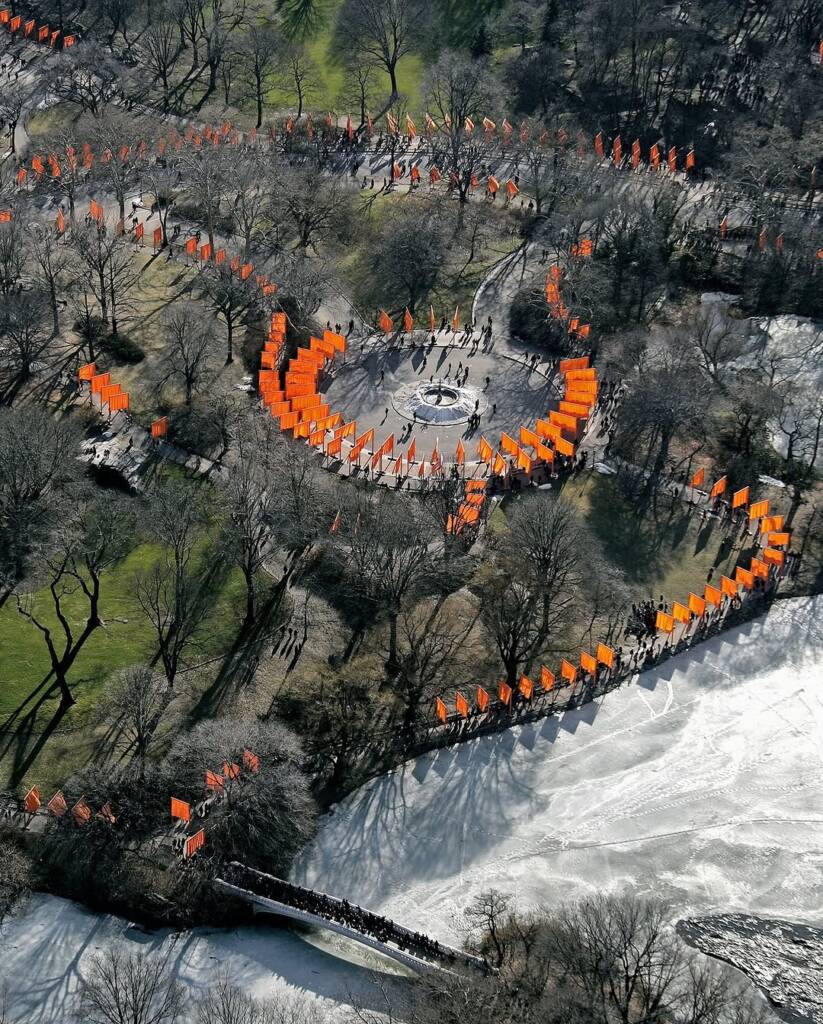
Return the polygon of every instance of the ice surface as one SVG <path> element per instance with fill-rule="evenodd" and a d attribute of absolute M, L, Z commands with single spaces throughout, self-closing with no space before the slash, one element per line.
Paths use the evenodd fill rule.
<path fill-rule="evenodd" d="M 461 911 L 475 893 L 492 888 L 515 894 L 520 905 L 555 904 L 596 891 L 629 891 L 670 900 L 674 917 L 703 912 L 736 910 L 819 923 L 823 892 L 823 597 L 777 602 L 770 614 L 679 656 L 598 702 L 566 714 L 425 756 L 364 787 L 339 806 L 304 855 L 295 873 L 297 879 L 376 909 L 449 942 L 459 939 Z"/>

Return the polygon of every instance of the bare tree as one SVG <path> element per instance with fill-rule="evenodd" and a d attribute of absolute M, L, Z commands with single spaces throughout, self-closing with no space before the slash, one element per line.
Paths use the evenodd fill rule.
<path fill-rule="evenodd" d="M 131 541 L 131 514 L 124 502 L 107 495 L 74 502 L 45 546 L 39 561 L 39 583 L 49 596 L 46 602 L 36 600 L 36 591 L 18 586 L 15 594 L 18 613 L 39 631 L 47 650 L 54 679 L 53 687 L 60 691 L 62 711 L 76 703 L 69 675 L 79 654 L 92 635 L 105 624 L 101 607 L 104 573 L 124 556 Z"/>
<path fill-rule="evenodd" d="M 414 506 L 380 490 L 376 495 L 359 498 L 355 515 L 348 515 L 357 525 L 348 536 L 350 576 L 354 585 L 374 600 L 378 614 L 385 614 L 389 623 L 389 637 L 387 669 L 394 674 L 398 667 L 398 618 L 409 600 L 419 593 L 434 571 L 436 559 L 430 548 L 433 539 L 430 523 L 418 513 Z"/>
<path fill-rule="evenodd" d="M 60 327 L 59 312 L 60 296 L 73 286 L 76 267 L 74 252 L 71 246 L 62 244 L 55 244 L 54 232 L 41 223 L 35 222 L 30 225 L 28 240 L 34 278 L 47 295 L 52 318 L 52 334 L 58 335 Z"/>
<path fill-rule="evenodd" d="M 197 1024 L 323 1024 L 326 1016 L 311 998 L 300 994 L 284 994 L 270 1000 L 256 1000 L 232 984 L 227 975 L 221 975 L 197 1004 Z"/>
<path fill-rule="evenodd" d="M 159 82 L 162 90 L 162 110 L 169 110 L 172 77 L 180 56 L 181 48 L 176 27 L 172 21 L 162 17 L 155 17 L 140 38 L 140 47 L 145 66 L 153 81 Z"/>
<path fill-rule="evenodd" d="M 128 0 L 90 0 L 90 12 L 107 34 L 107 44 L 109 48 L 114 48 L 116 39 L 118 35 L 122 38 L 127 53 L 131 48 L 133 41 L 129 39 L 128 33 L 137 13 L 136 5 Z"/>
<path fill-rule="evenodd" d="M 16 129 L 29 98 L 28 93 L 24 85 L 16 80 L 5 84 L 0 97 L 0 122 L 8 123 L 10 140 L 10 152 L 12 156 L 16 156 Z"/>
<path fill-rule="evenodd" d="M 571 617 L 582 588 L 598 569 L 598 546 L 590 531 L 586 529 L 576 508 L 563 497 L 547 501 L 540 496 L 533 500 L 521 502 L 510 517 L 510 532 L 502 543 L 506 560 L 519 578 L 528 581 L 531 591 L 538 597 L 540 606 L 540 632 L 543 639 L 560 632 Z"/>
<path fill-rule="evenodd" d="M 281 250 L 281 227 L 278 217 L 280 209 L 272 196 L 280 186 L 279 176 L 262 150 L 255 149 L 250 152 L 235 151 L 231 174 L 230 195 L 234 197 L 231 203 L 231 213 L 236 234 L 242 241 L 244 255 L 248 258 L 253 248 L 267 254 Z"/>
<path fill-rule="evenodd" d="M 628 392 L 619 409 L 617 423 L 617 446 L 630 460 L 647 472 L 641 483 L 639 498 L 643 500 L 656 494 L 666 468 L 675 438 L 682 440 L 705 439 L 710 428 L 708 417 L 711 396 L 704 376 L 696 366 L 690 354 L 677 344 L 663 345 L 647 365 L 644 372 L 630 384 Z"/>
<path fill-rule="evenodd" d="M 169 687 L 173 686 L 182 661 L 196 642 L 197 632 L 208 610 L 205 574 L 196 556 L 196 548 L 203 542 L 208 521 L 208 514 L 203 493 L 172 480 L 151 493 L 151 511 L 154 534 L 162 549 L 157 564 L 136 577 L 136 595 L 145 615 L 154 630 L 161 662 Z"/>
<path fill-rule="evenodd" d="M 190 304 L 173 308 L 164 321 L 167 343 L 163 351 L 160 383 L 174 382 L 182 388 L 186 407 L 191 408 L 194 395 L 209 386 L 214 376 L 213 354 L 214 338 L 210 323 L 203 323 L 202 310 Z"/>
<path fill-rule="evenodd" d="M 786 479 L 792 486 L 792 501 L 789 522 L 800 505 L 807 490 L 814 486 L 823 445 L 823 400 L 817 387 L 803 383 L 782 388 L 775 416 L 772 421 L 785 448 Z"/>
<path fill-rule="evenodd" d="M 156 203 L 157 214 L 162 232 L 162 247 L 169 244 L 169 216 L 182 191 L 181 182 L 180 160 L 167 149 L 165 159 L 150 163 L 143 172 L 146 190 L 152 194 Z"/>
<path fill-rule="evenodd" d="M 559 964 L 582 990 L 586 1003 L 599 1020 L 644 1021 L 660 1019 L 673 997 L 685 962 L 684 951 L 668 925 L 665 909 L 661 904 L 600 895 L 563 909 L 551 931 L 555 956 Z"/>
<path fill-rule="evenodd" d="M 397 67 L 400 60 L 410 49 L 410 26 L 417 12 L 414 0 L 346 0 L 338 12 L 337 29 L 343 39 L 346 50 L 358 53 L 384 69 L 389 78 L 391 86 L 390 104 L 398 97 Z"/>
<path fill-rule="evenodd" d="M 444 264 L 446 243 L 442 226 L 443 220 L 440 210 L 424 207 L 395 215 L 385 226 L 374 249 L 371 261 L 372 278 L 379 293 L 383 296 L 388 308 L 407 306 L 413 315 L 437 283 Z"/>
<path fill-rule="evenodd" d="M 493 889 L 476 895 L 466 909 L 464 915 L 474 948 L 480 955 L 488 955 L 491 950 L 490 962 L 498 971 L 512 954 L 509 932 L 514 915 L 512 899 L 504 893 Z"/>
<path fill-rule="evenodd" d="M 368 112 L 376 98 L 376 77 L 377 67 L 374 62 L 353 54 L 346 59 L 344 66 L 345 74 L 343 92 L 341 97 L 344 107 L 356 108 L 360 126 L 365 125 Z"/>
<path fill-rule="evenodd" d="M 206 64 L 209 74 L 207 89 L 203 100 L 210 96 L 216 88 L 217 76 L 223 61 L 231 50 L 235 32 L 244 23 L 246 16 L 246 0 L 205 0 L 205 16 L 203 21 L 206 50 Z"/>
<path fill-rule="evenodd" d="M 280 180 L 276 202 L 281 218 L 291 229 L 296 236 L 296 247 L 304 252 L 310 248 L 314 248 L 329 234 L 339 231 L 350 211 L 350 201 L 344 185 L 337 176 L 329 176 L 316 166 L 306 167 L 295 167 L 284 171 Z"/>
<path fill-rule="evenodd" d="M 232 179 L 233 163 L 229 147 L 210 145 L 186 154 L 181 160 L 181 168 L 183 176 L 184 198 L 193 204 L 205 221 L 209 243 L 215 251 L 215 233 L 222 205 L 228 193 Z"/>
<path fill-rule="evenodd" d="M 312 832 L 316 811 L 303 765 L 303 753 L 297 736 L 275 720 L 261 721 L 256 714 L 240 718 L 220 718 L 202 722 L 176 740 L 162 766 L 174 791 L 198 799 L 203 791 L 205 773 L 208 769 L 218 775 L 231 775 L 236 769 L 244 769 L 242 784 L 225 784 L 225 797 L 217 813 L 211 815 L 209 826 L 210 840 L 218 857 L 236 860 L 271 871 L 287 871 L 294 856 Z M 257 769 L 250 768 L 245 750 L 258 759 Z"/>
<path fill-rule="evenodd" d="M 298 120 L 302 117 L 305 106 L 314 98 L 318 76 L 318 69 L 306 48 L 301 42 L 288 45 L 277 73 L 277 78 L 282 89 L 294 97 L 296 108 L 296 115 Z"/>
<path fill-rule="evenodd" d="M 53 342 L 53 336 L 50 332 L 46 320 L 48 313 L 45 296 L 35 291 L 31 291 L 10 297 L 0 312 L 0 339 L 5 339 L 11 346 L 11 371 L 15 385 L 19 386 L 29 380 L 36 363 L 46 356 Z"/>
<path fill-rule="evenodd" d="M 714 304 L 700 307 L 678 335 L 689 347 L 711 381 L 721 389 L 725 388 L 729 365 L 742 356 L 752 345 L 754 337 L 728 316 L 725 310 Z"/>
<path fill-rule="evenodd" d="M 126 236 L 110 235 L 95 223 L 76 228 L 72 233 L 71 241 L 83 271 L 82 282 L 93 296 L 99 308 L 103 324 L 111 329 L 112 335 L 116 337 L 120 322 L 120 316 L 128 307 L 129 296 L 138 276 Z"/>
<path fill-rule="evenodd" d="M 28 861 L 18 846 L 13 836 L 0 835 L 0 862 L 4 866 L 0 876 L 0 928 L 7 917 L 11 915 L 25 897 L 31 886 L 31 873 Z M 2 992 L 0 992 L 0 1019 L 2 1019 Z"/>
<path fill-rule="evenodd" d="M 29 555 L 42 537 L 42 532 L 48 525 L 61 490 L 78 476 L 76 459 L 79 443 L 79 435 L 74 425 L 67 421 L 57 419 L 37 405 L 26 405 L 18 408 L 0 411 L 0 536 L 2 540 L 2 574 L 13 581 L 22 579 Z"/>
<path fill-rule="evenodd" d="M 479 591 L 483 621 L 495 643 L 504 669 L 508 685 L 514 687 L 523 668 L 541 653 L 544 637 L 541 628 L 541 598 L 523 582 L 513 578 L 505 571 L 500 571 L 485 581 Z"/>
<path fill-rule="evenodd" d="M 182 48 L 191 47 L 192 55 L 190 72 L 186 79 L 191 79 L 200 62 L 200 46 L 205 37 L 205 14 L 206 0 L 175 0 L 172 9 L 179 33 Z"/>
<path fill-rule="evenodd" d="M 466 204 L 474 181 L 481 170 L 481 165 L 489 159 L 489 149 L 480 126 L 470 131 L 471 124 L 493 103 L 493 83 L 484 62 L 470 60 L 452 52 L 444 52 L 428 72 L 425 88 L 428 106 L 434 117 L 441 122 L 437 142 L 445 147 L 444 157 L 447 161 L 451 179 L 462 204 Z"/>
<path fill-rule="evenodd" d="M 536 215 L 548 217 L 554 215 L 565 199 L 578 193 L 588 175 L 586 165 L 581 163 L 573 148 L 559 145 L 547 145 L 540 132 L 535 131 L 530 133 L 526 141 L 518 144 L 517 153 L 522 168 L 521 173 L 526 183 L 526 187 L 534 199 Z"/>
<path fill-rule="evenodd" d="M 544 1024 L 549 1019 L 575 1024 L 647 1024 L 675 1020 L 690 1024 L 763 1024 L 763 1012 L 730 971 L 693 958 L 677 938 L 664 907 L 632 898 L 596 896 L 553 913 L 545 910 L 519 912 L 507 894 L 493 891 L 480 894 L 466 911 L 466 922 L 475 929 L 468 937 L 468 946 L 498 968 L 492 978 L 444 978 L 433 973 L 405 993 L 385 988 L 377 1011 L 355 1005 L 351 1019 L 362 1024 L 403 1021 L 418 1024 L 457 1024 L 478 1019 L 491 1024 Z"/>
<path fill-rule="evenodd" d="M 424 601 L 401 612 L 398 622 L 399 634 L 398 652 L 399 668 L 393 687 L 404 704 L 404 728 L 411 732 L 421 712 L 428 713 L 433 699 L 441 691 L 444 678 L 460 678 L 463 665 L 468 676 L 473 676 L 476 665 L 481 656 L 480 646 L 473 634 L 479 617 L 479 607 L 467 608 L 465 602 L 470 599 L 466 593 L 439 600 Z"/>
<path fill-rule="evenodd" d="M 92 958 L 90 970 L 81 982 L 79 1005 L 84 1020 L 92 1024 L 173 1024 L 182 1017 L 186 1002 L 183 986 L 171 976 L 167 963 L 162 958 L 130 953 L 115 948 Z"/>
<path fill-rule="evenodd" d="M 241 570 L 246 588 L 246 608 L 243 628 L 251 627 L 256 618 L 256 598 L 259 574 L 264 565 L 272 543 L 274 526 L 280 501 L 277 486 L 273 483 L 277 478 L 277 462 L 274 449 L 279 438 L 275 439 L 275 428 L 270 419 L 259 420 L 248 421 L 239 434 L 235 447 L 235 458 L 230 468 L 224 492 L 226 500 L 224 511 L 225 518 L 224 545 L 229 558 Z"/>
<path fill-rule="evenodd" d="M 236 77 L 240 77 L 241 88 L 244 84 L 242 80 L 243 58 L 240 48 L 239 40 L 233 36 L 224 44 L 220 58 L 219 73 L 223 91 L 224 102 L 228 107 L 233 101 L 233 88 L 235 84 Z"/>
<path fill-rule="evenodd" d="M 270 81 L 282 57 L 282 40 L 274 23 L 268 20 L 255 26 L 242 39 L 240 51 L 244 78 L 253 89 L 257 110 L 256 128 L 260 128 L 263 120 L 263 108 Z"/>
<path fill-rule="evenodd" d="M 138 760 L 140 777 L 144 777 L 146 757 L 150 743 L 161 717 L 169 703 L 171 695 L 167 680 L 145 665 L 134 665 L 125 669 L 117 675 L 107 689 L 108 709 L 112 719 L 117 721 L 129 752 L 133 750 Z"/>
<path fill-rule="evenodd" d="M 21 280 L 22 275 L 26 264 L 27 254 L 25 243 L 25 229 L 18 218 L 13 218 L 11 221 L 0 223 L 0 295 L 5 301 Z"/>
<path fill-rule="evenodd" d="M 255 299 L 254 287 L 231 270 L 230 266 L 224 263 L 218 266 L 204 264 L 199 275 L 199 281 L 203 289 L 205 299 L 216 315 L 222 318 L 226 328 L 226 365 L 232 364 L 234 357 L 234 339 L 236 330 L 243 322 L 246 314 Z"/>
<path fill-rule="evenodd" d="M 273 438 L 274 444 L 269 453 L 273 467 L 272 478 L 279 482 L 274 491 L 275 504 L 270 507 L 273 532 L 281 546 L 292 551 L 302 552 L 327 533 L 334 514 L 334 509 L 328 476 L 319 468 L 311 450 L 303 444 L 290 442 L 275 430 Z"/>
<path fill-rule="evenodd" d="M 92 37 L 83 40 L 70 49 L 61 51 L 54 60 L 51 70 L 52 76 L 50 81 L 51 89 L 58 98 L 78 104 L 83 111 L 97 115 L 111 101 L 118 86 L 124 84 L 124 67 L 117 62 L 108 50 Z"/>

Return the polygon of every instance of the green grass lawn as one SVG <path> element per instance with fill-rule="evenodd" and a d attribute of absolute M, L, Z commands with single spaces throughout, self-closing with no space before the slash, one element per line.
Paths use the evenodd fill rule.
<path fill-rule="evenodd" d="M 563 494 L 578 505 L 586 521 L 599 540 L 608 559 L 624 573 L 634 599 L 657 598 L 662 594 L 669 600 L 684 601 L 691 590 L 701 595 L 710 568 L 714 567 L 714 581 L 722 574 L 729 574 L 737 563 L 737 557 L 714 519 L 702 525 L 698 515 L 689 516 L 686 504 L 678 506 L 670 516 L 667 504 L 656 523 L 651 518 L 637 519 L 612 479 L 595 473 L 588 473 L 564 486 Z"/>
<path fill-rule="evenodd" d="M 150 545 L 140 545 L 119 566 L 103 576 L 101 609 L 105 624 L 92 635 L 78 657 L 69 678 L 78 701 L 49 738 L 25 773 L 25 784 L 59 785 L 91 756 L 107 755 L 110 724 L 101 716 L 101 701 L 109 678 L 120 669 L 152 658 L 157 648 L 134 591 L 134 575 L 150 566 L 158 553 Z M 8 784 L 25 762 L 58 707 L 56 698 L 38 704 L 42 692 L 30 699 L 50 669 L 49 658 L 40 632 L 21 617 L 10 599 L 0 612 L 0 787 Z M 212 657 L 227 649 L 237 633 L 244 589 L 239 573 L 229 572 L 215 584 L 212 610 L 204 626 L 197 660 Z M 79 623 L 83 614 L 83 601 L 67 601 L 68 616 Z M 47 594 L 36 597 L 36 608 L 48 610 Z"/>
<path fill-rule="evenodd" d="M 332 0 L 324 23 L 315 36 L 306 41 L 306 48 L 316 70 L 312 78 L 312 88 L 306 108 L 313 111 L 337 111 L 344 114 L 350 111 L 343 109 L 344 103 L 345 76 L 340 53 L 334 39 L 335 18 L 342 0 Z M 397 71 L 398 88 L 405 98 L 407 107 L 412 116 L 420 114 L 423 109 L 421 86 L 424 69 L 423 59 L 417 54 L 411 53 L 400 59 Z M 279 85 L 269 90 L 268 101 L 271 106 L 279 110 L 296 108 L 296 99 L 292 91 Z M 379 96 L 387 98 L 390 93 L 390 79 L 384 72 L 377 72 L 376 91 Z"/>

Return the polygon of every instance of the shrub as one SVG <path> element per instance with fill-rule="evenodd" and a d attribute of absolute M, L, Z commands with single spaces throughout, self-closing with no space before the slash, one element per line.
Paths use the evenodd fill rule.
<path fill-rule="evenodd" d="M 145 357 L 142 348 L 127 335 L 120 333 L 116 335 L 109 335 L 102 346 L 114 362 L 123 365 L 133 365 L 142 362 Z"/>
<path fill-rule="evenodd" d="M 532 288 L 524 288 L 516 296 L 511 306 L 509 323 L 511 335 L 520 339 L 532 347 L 538 347 L 561 356 L 569 354 L 571 350 L 570 337 L 558 322 L 550 320 L 543 290 Z"/>
<path fill-rule="evenodd" d="M 170 442 L 186 450 L 208 458 L 222 446 L 222 435 L 220 427 L 213 414 L 194 406 L 190 408 L 183 408 L 171 415 L 168 434 Z"/>

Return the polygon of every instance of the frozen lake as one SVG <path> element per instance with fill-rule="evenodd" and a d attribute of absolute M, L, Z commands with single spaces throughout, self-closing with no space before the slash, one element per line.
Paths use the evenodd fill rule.
<path fill-rule="evenodd" d="M 515 894 L 521 904 L 555 904 L 596 891 L 627 891 L 669 899 L 674 915 L 736 910 L 819 923 L 823 900 L 823 597 L 778 602 L 767 616 L 681 655 L 606 698 L 570 713 L 423 757 L 362 788 L 338 807 L 303 857 L 296 877 L 369 906 L 448 941 L 459 939 L 461 911 L 475 893 L 492 888 Z"/>

